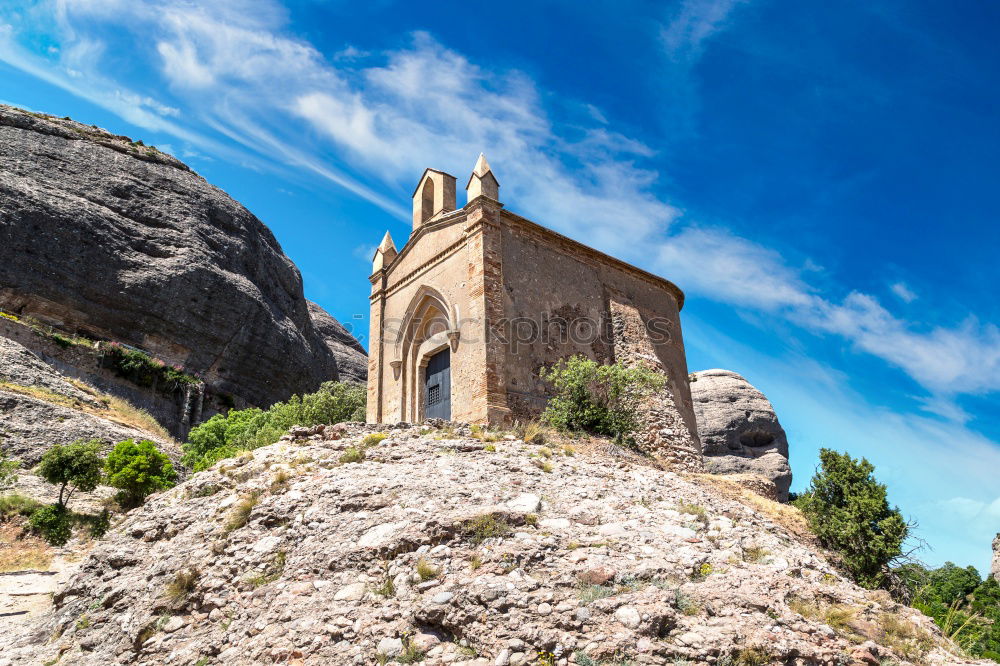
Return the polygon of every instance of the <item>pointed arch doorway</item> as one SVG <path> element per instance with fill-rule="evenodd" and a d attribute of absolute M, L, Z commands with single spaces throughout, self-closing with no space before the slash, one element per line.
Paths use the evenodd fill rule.
<path fill-rule="evenodd" d="M 450 350 L 446 348 L 429 358 L 425 372 L 424 400 L 425 412 L 425 418 L 435 418 L 450 420 L 451 416 L 451 395 Z"/>

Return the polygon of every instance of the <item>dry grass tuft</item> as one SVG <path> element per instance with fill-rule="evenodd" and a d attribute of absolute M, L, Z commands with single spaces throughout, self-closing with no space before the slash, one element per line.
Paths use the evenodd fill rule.
<path fill-rule="evenodd" d="M 883 613 L 878 617 L 879 642 L 907 659 L 918 660 L 934 647 L 934 641 L 930 634 L 899 615 L 892 613 Z"/>
<path fill-rule="evenodd" d="M 180 444 L 169 433 L 152 415 L 123 399 L 103 393 L 79 380 L 74 379 L 69 382 L 77 388 L 95 399 L 102 406 L 98 406 L 36 386 L 24 386 L 5 381 L 0 381 L 0 389 L 27 396 L 60 406 L 103 418 L 147 432 L 163 443 L 171 444 L 179 448 Z"/>
<path fill-rule="evenodd" d="M 31 570 L 47 571 L 53 559 L 52 550 L 42 538 L 22 533 L 20 528 L 10 523 L 0 524 L 0 572 Z"/>
<path fill-rule="evenodd" d="M 539 421 L 533 420 L 525 423 L 515 423 L 514 430 L 515 435 L 528 444 L 532 444 L 541 445 L 552 438 L 553 430 L 543 424 Z"/>
<path fill-rule="evenodd" d="M 225 525 L 225 532 L 228 534 L 246 525 L 253 509 L 259 501 L 260 492 L 254 491 L 239 501 L 233 508 Z"/>
<path fill-rule="evenodd" d="M 698 484 L 711 486 L 720 491 L 725 496 L 743 503 L 787 530 L 798 538 L 811 542 L 815 542 L 815 536 L 809 527 L 805 518 L 799 509 L 789 504 L 783 504 L 763 497 L 745 488 L 738 483 L 725 475 L 697 474 L 684 474 L 685 478 Z"/>
<path fill-rule="evenodd" d="M 173 602 L 179 603 L 186 599 L 194 589 L 200 574 L 196 568 L 177 571 L 173 579 L 165 588 L 164 595 Z"/>
<path fill-rule="evenodd" d="M 440 576 L 440 570 L 431 565 L 425 558 L 420 558 L 416 565 L 416 571 L 421 580 L 425 582 L 436 578 Z"/>

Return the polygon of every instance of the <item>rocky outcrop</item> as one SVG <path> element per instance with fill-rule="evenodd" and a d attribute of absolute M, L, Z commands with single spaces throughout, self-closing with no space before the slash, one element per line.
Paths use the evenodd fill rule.
<path fill-rule="evenodd" d="M 311 301 L 307 301 L 310 316 L 313 324 L 324 340 L 336 360 L 341 381 L 367 382 L 368 368 L 367 352 L 354 336 L 338 321 L 317 304 Z"/>
<path fill-rule="evenodd" d="M 996 580 L 1000 581 L 1000 533 L 998 533 L 992 543 L 992 552 L 991 571 L 990 575 Z"/>
<path fill-rule="evenodd" d="M 284 254 L 271 232 L 249 211 L 174 158 L 140 143 L 83 124 L 0 106 L 0 308 L 35 318 L 69 332 L 127 343 L 202 376 L 212 389 L 264 407 L 289 395 L 314 390 L 323 380 L 338 379 L 337 356 L 313 322 L 298 270 Z M 341 357 L 363 364 L 361 349 L 343 343 Z"/>
<path fill-rule="evenodd" d="M 93 550 L 67 585 L 54 595 L 54 608 L 5 644 L 0 663 L 147 664 L 458 664 L 469 666 L 552 664 L 796 663 L 800 664 L 963 663 L 927 616 L 845 581 L 818 550 L 797 535 L 798 510 L 756 498 L 756 509 L 700 480 L 649 466 L 648 460 L 623 450 L 614 460 L 587 449 L 563 456 L 508 436 L 486 446 L 466 428 L 384 427 L 387 439 L 367 438 L 377 426 L 346 425 L 296 429 L 278 443 L 220 463 L 129 513 Z"/>
<path fill-rule="evenodd" d="M 0 450 L 29 467 L 38 462 L 44 452 L 53 445 L 68 443 L 81 438 L 103 440 L 109 448 L 116 443 L 128 438 L 151 439 L 176 461 L 180 455 L 180 449 L 152 419 L 120 403 L 111 403 L 85 384 L 72 384 L 23 346 L 9 339 L 0 338 Z M 143 428 L 137 418 L 147 422 L 154 430 Z"/>
<path fill-rule="evenodd" d="M 792 475 L 788 460 L 788 441 L 772 406 L 764 395 L 739 374 L 728 370 L 713 369 L 692 373 L 691 378 L 691 391 L 706 470 L 714 474 L 754 474 L 768 479 L 774 482 L 778 501 L 787 501 Z"/>

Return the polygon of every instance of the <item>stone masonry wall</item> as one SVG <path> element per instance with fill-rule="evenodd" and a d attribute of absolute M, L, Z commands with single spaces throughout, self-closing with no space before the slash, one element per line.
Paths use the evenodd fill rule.
<path fill-rule="evenodd" d="M 702 471 L 703 463 L 699 442 L 689 429 L 678 409 L 674 397 L 678 378 L 670 376 L 657 354 L 649 335 L 646 320 L 634 306 L 611 298 L 610 306 L 614 344 L 615 361 L 631 367 L 642 366 L 667 376 L 667 386 L 655 395 L 643 406 L 641 416 L 644 427 L 637 440 L 640 449 L 677 467 L 692 471 Z"/>

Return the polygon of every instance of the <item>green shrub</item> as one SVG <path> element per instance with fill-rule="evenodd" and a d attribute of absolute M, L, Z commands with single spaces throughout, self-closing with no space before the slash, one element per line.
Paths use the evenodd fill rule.
<path fill-rule="evenodd" d="M 108 485 L 119 489 L 118 499 L 123 508 L 133 508 L 142 504 L 146 497 L 153 492 L 173 486 L 177 476 L 168 457 L 159 451 L 154 443 L 148 439 L 137 442 L 129 438 L 117 444 L 105 462 L 105 471 Z"/>
<path fill-rule="evenodd" d="M 34 511 L 29 520 L 29 525 L 33 531 L 38 532 L 50 545 L 61 546 L 68 542 L 72 533 L 72 516 L 65 506 L 58 504 L 51 504 Z"/>
<path fill-rule="evenodd" d="M 75 520 L 79 523 L 87 526 L 88 535 L 96 539 L 102 538 L 111 527 L 111 513 L 108 509 L 104 509 L 98 514 L 75 514 Z"/>
<path fill-rule="evenodd" d="M 912 606 L 932 618 L 946 636 L 971 656 L 1000 660 L 1000 583 L 990 576 L 981 579 L 977 570 L 971 566 L 963 568 L 949 562 L 936 569 L 929 569 L 917 563 L 909 563 L 893 570 L 894 576 L 908 591 Z"/>
<path fill-rule="evenodd" d="M 858 462 L 848 454 L 821 448 L 820 455 L 821 467 L 813 477 L 809 488 L 794 502 L 803 513 L 822 545 L 835 551 L 841 556 L 845 569 L 858 584 L 871 589 L 887 583 L 888 565 L 902 554 L 901 548 L 910 528 L 898 508 L 889 506 L 885 485 L 876 481 L 872 464 L 863 458 Z"/>
<path fill-rule="evenodd" d="M 664 387 L 665 379 L 662 375 L 646 368 L 631 368 L 621 364 L 603 365 L 579 355 L 559 361 L 549 368 L 540 370 L 541 377 L 552 384 L 554 393 L 542 415 L 542 421 L 562 431 L 581 431 L 612 437 L 620 443 L 631 443 L 633 434 L 639 427 L 638 410 L 644 400 Z"/>
<path fill-rule="evenodd" d="M 20 465 L 20 461 L 8 458 L 4 452 L 0 450 L 0 490 L 3 490 L 13 485 L 17 477 L 17 470 Z"/>
<path fill-rule="evenodd" d="M 106 363 L 119 375 L 138 385 L 148 387 L 158 386 L 171 391 L 180 389 L 187 385 L 197 384 L 201 381 L 195 376 L 186 372 L 180 366 L 172 366 L 141 351 L 116 343 L 110 343 L 101 347 L 103 357 Z"/>
<path fill-rule="evenodd" d="M 461 527 L 462 534 L 473 544 L 478 545 L 489 539 L 496 538 L 506 538 L 514 531 L 505 516 L 493 514 L 483 514 L 465 521 Z"/>
<path fill-rule="evenodd" d="M 27 518 L 44 505 L 42 503 L 32 498 L 16 493 L 11 493 L 0 497 L 0 520 L 9 520 L 15 516 L 19 516 Z"/>
<path fill-rule="evenodd" d="M 361 446 L 366 448 L 378 445 L 389 436 L 385 433 L 378 432 L 380 433 L 370 433 L 361 440 Z"/>
<path fill-rule="evenodd" d="M 68 445 L 55 445 L 45 452 L 37 469 L 38 474 L 48 482 L 60 486 L 58 505 L 65 508 L 75 490 L 93 491 L 100 482 L 104 460 L 100 455 L 101 441 L 96 439 L 86 440 L 80 439 Z"/>
<path fill-rule="evenodd" d="M 338 462 L 345 463 L 359 463 L 364 461 L 365 457 L 364 450 L 356 447 L 348 447 L 340 457 Z"/>
<path fill-rule="evenodd" d="M 195 471 L 206 469 L 219 460 L 235 455 L 237 451 L 254 449 L 275 443 L 292 426 L 308 426 L 337 423 L 354 420 L 364 420 L 365 414 L 366 389 L 362 385 L 343 382 L 325 382 L 316 393 L 291 397 L 288 401 L 276 403 L 266 410 L 255 408 L 231 410 L 225 415 L 216 415 L 190 431 L 185 448 L 184 462 Z"/>

